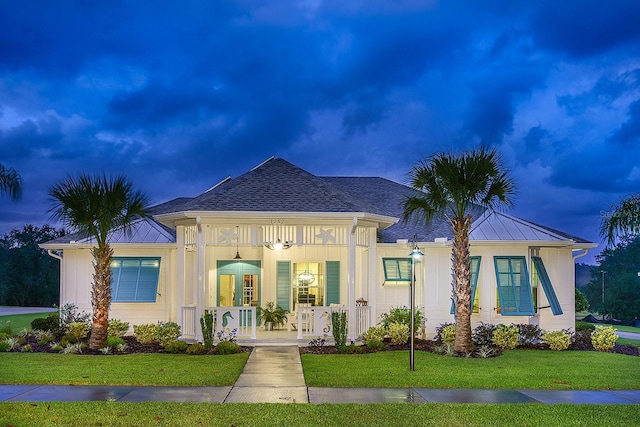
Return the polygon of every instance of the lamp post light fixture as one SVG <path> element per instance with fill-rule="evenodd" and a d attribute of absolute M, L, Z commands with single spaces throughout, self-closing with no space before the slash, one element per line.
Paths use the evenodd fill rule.
<path fill-rule="evenodd" d="M 416 263 L 424 254 L 420 251 L 414 236 L 414 245 L 413 249 L 409 255 L 411 258 L 412 273 L 411 271 L 410 308 L 410 370 L 415 371 L 415 360 L 414 356 L 415 352 L 415 298 L 416 276 L 415 272 L 416 270 Z"/>

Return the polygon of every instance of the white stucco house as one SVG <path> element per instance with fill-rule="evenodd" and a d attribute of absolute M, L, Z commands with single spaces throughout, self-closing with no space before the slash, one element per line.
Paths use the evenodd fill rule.
<path fill-rule="evenodd" d="M 435 327 L 444 322 L 453 322 L 451 291 L 451 229 L 443 217 L 426 226 L 402 220 L 402 201 L 415 190 L 387 179 L 372 177 L 317 177 L 280 158 L 271 158 L 240 177 L 225 179 L 197 197 L 179 198 L 154 207 L 149 218 L 135 222 L 131 235 L 115 230 L 110 241 L 114 250 L 111 316 L 135 324 L 175 321 L 180 324 L 185 338 L 201 339 L 200 318 L 206 309 L 215 312 L 219 327 L 236 328 L 241 337 L 256 338 L 256 308 L 272 301 L 292 312 L 288 326 L 300 340 L 330 332 L 329 312 L 337 307 L 348 312 L 350 340 L 358 337 L 368 326 L 378 323 L 381 314 L 394 307 L 409 306 L 411 279 L 411 251 L 415 242 L 425 255 L 415 264 L 416 305 L 425 312 L 427 337 L 433 336 Z M 471 233 L 472 276 L 474 299 L 472 323 L 533 323 L 546 330 L 574 328 L 574 261 L 597 244 L 507 214 L 477 209 Z M 61 261 L 61 305 L 73 303 L 83 310 L 91 312 L 90 291 L 92 277 L 91 240 L 72 234 L 40 245 Z"/>

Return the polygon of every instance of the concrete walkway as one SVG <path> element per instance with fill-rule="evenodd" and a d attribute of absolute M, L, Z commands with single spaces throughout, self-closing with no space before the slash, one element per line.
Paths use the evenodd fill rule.
<path fill-rule="evenodd" d="M 253 351 L 243 371 L 234 386 L 218 387 L 146 387 L 124 386 L 62 386 L 40 385 L 0 385 L 0 401 L 16 402 L 21 401 L 41 402 L 52 401 L 101 401 L 142 402 L 146 401 L 169 402 L 250 403 L 309 403 L 313 404 L 332 403 L 421 403 L 432 402 L 465 403 L 532 403 L 555 404 L 559 403 L 580 404 L 640 404 L 640 390 L 523 390 L 465 389 L 391 388 L 333 388 L 307 387 L 305 383 L 298 348 L 294 346 L 256 346 Z"/>

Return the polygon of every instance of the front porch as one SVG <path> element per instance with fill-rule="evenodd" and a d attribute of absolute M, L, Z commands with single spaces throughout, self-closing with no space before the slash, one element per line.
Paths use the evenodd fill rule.
<path fill-rule="evenodd" d="M 256 307 L 208 307 L 204 309 L 212 313 L 214 325 L 214 338 L 216 333 L 223 331 L 227 334 L 235 330 L 238 341 L 243 342 L 251 341 L 293 343 L 306 345 L 311 339 L 326 337 L 332 339 L 331 312 L 346 312 L 348 319 L 353 319 L 353 325 L 348 324 L 347 335 L 358 338 L 370 327 L 371 306 L 356 306 L 354 316 L 349 316 L 349 308 L 341 306 L 328 307 L 324 306 L 306 306 L 298 308 L 297 312 L 290 313 L 286 324 L 277 329 L 266 331 L 258 323 Z M 204 313 L 197 313 L 197 305 L 182 306 L 181 315 L 181 323 L 182 335 L 183 339 L 202 341 L 202 329 L 200 323 L 200 319 Z"/>

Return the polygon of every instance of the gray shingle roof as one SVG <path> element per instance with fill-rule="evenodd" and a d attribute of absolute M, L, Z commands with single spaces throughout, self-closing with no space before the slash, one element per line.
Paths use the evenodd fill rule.
<path fill-rule="evenodd" d="M 275 158 L 232 180 L 228 180 L 183 204 L 172 206 L 174 212 L 181 211 L 243 211 L 266 212 L 365 212 L 373 214 L 384 215 L 384 211 L 360 198 L 347 193 L 323 179 L 307 172 L 283 159 Z M 173 212 L 165 208 L 165 213 Z"/>
<path fill-rule="evenodd" d="M 379 177 L 318 177 L 280 158 L 273 158 L 235 179 L 228 179 L 198 196 L 191 198 L 186 197 L 174 199 L 151 208 L 150 213 L 155 215 L 189 211 L 216 211 L 328 213 L 365 213 L 400 219 L 397 223 L 379 231 L 379 242 L 394 243 L 399 239 L 404 239 L 428 242 L 444 237 L 452 239 L 452 231 L 448 220 L 442 215 L 438 216 L 427 226 L 414 220 L 403 221 L 403 204 L 407 196 L 421 194 L 410 187 Z M 498 212 L 485 216 L 485 209 L 478 207 L 471 212 L 474 221 L 471 234 L 471 240 L 572 240 L 578 243 L 590 243 L 586 240 Z M 175 242 L 175 231 L 151 219 L 136 222 L 134 233 L 128 236 L 120 232 L 113 233 L 112 241 L 122 243 L 162 243 Z M 71 234 L 47 243 L 65 243 L 82 240 L 82 236 Z"/>

